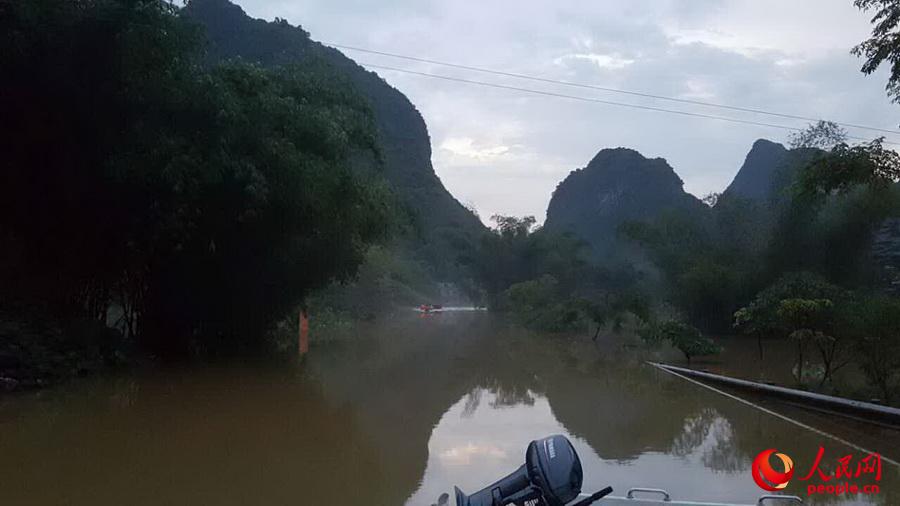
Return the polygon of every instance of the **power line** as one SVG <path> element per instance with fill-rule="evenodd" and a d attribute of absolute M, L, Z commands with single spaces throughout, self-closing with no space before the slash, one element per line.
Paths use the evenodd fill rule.
<path fill-rule="evenodd" d="M 456 82 L 522 92 L 546 96 L 624 107 L 657 112 L 661 112 L 686 116 L 723 121 L 741 124 L 760 126 L 792 131 L 803 131 L 801 128 L 714 115 L 636 104 L 632 104 L 589 97 L 585 97 L 499 84 L 422 72 L 382 65 L 358 62 L 362 66 L 439 79 Z M 849 136 L 846 138 L 856 140 L 869 141 L 870 139 L 859 137 Z M 900 145 L 900 143 L 885 141 L 883 144 Z"/>
<path fill-rule="evenodd" d="M 479 67 L 458 64 L 423 58 L 332 43 L 324 43 L 331 46 L 342 49 L 437 65 L 470 71 L 491 74 L 533 81 L 621 94 L 674 102 L 771 116 L 810 122 L 816 122 L 822 119 L 754 108 L 743 107 L 696 100 L 665 96 L 642 92 L 546 78 Z M 833 122 L 839 125 L 845 127 L 899 135 L 900 131 L 842 122 Z"/>

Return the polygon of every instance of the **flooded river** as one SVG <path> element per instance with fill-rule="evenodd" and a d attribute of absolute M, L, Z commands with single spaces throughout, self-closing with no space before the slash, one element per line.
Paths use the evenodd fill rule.
<path fill-rule="evenodd" d="M 854 463 L 866 453 L 644 365 L 641 353 L 612 340 L 566 339 L 531 335 L 512 328 L 488 314 L 457 312 L 438 315 L 409 315 L 362 329 L 356 339 L 314 346 L 303 365 L 271 366 L 248 364 L 162 371 L 80 381 L 62 387 L 0 399 L 0 505 L 374 505 L 428 505 L 455 484 L 470 493 L 515 469 L 524 461 L 524 450 L 529 440 L 558 432 L 571 438 L 583 462 L 586 492 L 612 485 L 620 496 L 631 486 L 665 488 L 676 499 L 754 503 L 763 492 L 751 481 L 750 462 L 761 451 L 771 447 L 792 457 L 798 469 L 786 492 L 804 496 L 806 502 L 900 504 L 900 472 L 885 461 L 880 482 L 865 474 L 853 482 L 880 484 L 879 495 L 805 497 L 808 482 L 799 480 L 810 468 L 820 447 L 824 447 L 823 469 L 832 472 L 839 457 L 852 454 Z M 890 442 L 869 429 L 865 448 L 889 454 L 897 449 L 871 446 Z M 850 439 L 858 425 L 841 434 L 842 423 L 831 423 L 827 432 Z"/>

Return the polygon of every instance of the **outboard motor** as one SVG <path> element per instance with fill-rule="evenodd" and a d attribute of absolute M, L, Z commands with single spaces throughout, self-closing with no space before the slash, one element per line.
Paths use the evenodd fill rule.
<path fill-rule="evenodd" d="M 556 435 L 530 442 L 526 451 L 525 464 L 509 475 L 473 494 L 467 495 L 455 486 L 456 506 L 563 506 L 577 498 L 580 494 L 583 478 L 582 466 L 573 446 L 565 436 Z M 610 493 L 613 489 L 607 488 L 580 501 L 573 506 L 585 506 Z"/>

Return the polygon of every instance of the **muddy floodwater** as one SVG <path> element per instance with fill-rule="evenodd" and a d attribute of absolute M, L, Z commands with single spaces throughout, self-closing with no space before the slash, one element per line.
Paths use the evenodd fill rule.
<path fill-rule="evenodd" d="M 647 366 L 645 353 L 608 336 L 593 344 L 588 338 L 557 338 L 524 333 L 483 312 L 448 312 L 437 316 L 410 313 L 363 328 L 352 340 L 315 345 L 302 365 L 238 364 L 163 370 L 79 381 L 61 387 L 0 398 L 0 505 L 428 505 L 455 485 L 470 493 L 515 469 L 524 461 L 524 449 L 531 439 L 557 433 L 569 436 L 582 459 L 587 493 L 611 484 L 621 496 L 630 487 L 664 488 L 676 499 L 754 504 L 763 493 L 751 479 L 751 461 L 761 451 L 772 447 L 792 457 L 797 469 L 785 492 L 802 496 L 807 503 L 900 504 L 900 472 L 893 463 L 883 461 L 881 480 L 868 473 L 848 480 L 855 484 L 879 484 L 880 494 L 807 497 L 807 484 L 822 482 L 817 475 L 803 482 L 821 446 L 823 472 L 833 474 L 839 458 L 852 455 L 852 469 L 867 453 Z M 896 434 L 889 429 L 830 420 L 825 432 L 897 459 Z M 854 434 L 867 434 L 865 445 L 853 440 Z"/>

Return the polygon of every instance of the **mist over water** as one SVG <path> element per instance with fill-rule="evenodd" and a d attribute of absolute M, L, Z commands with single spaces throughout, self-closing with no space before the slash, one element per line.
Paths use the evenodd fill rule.
<path fill-rule="evenodd" d="M 822 445 L 829 465 L 846 454 L 863 455 L 823 437 L 643 365 L 640 351 L 626 350 L 611 336 L 594 345 L 587 336 L 564 338 L 523 333 L 487 313 L 459 311 L 426 317 L 413 313 L 362 328 L 355 341 L 315 344 L 304 365 L 233 365 L 147 372 L 142 374 L 86 380 L 55 389 L 5 398 L 0 403 L 0 504 L 116 505 L 121 504 L 388 504 L 427 505 L 455 485 L 471 493 L 520 466 L 529 440 L 558 432 L 571 438 L 584 464 L 586 493 L 612 484 L 618 496 L 635 486 L 665 488 L 676 500 L 754 502 L 762 493 L 750 478 L 750 462 L 759 451 L 772 447 L 791 456 L 804 475 Z M 827 498 L 833 502 L 896 504 L 900 481 L 897 470 L 885 464 L 880 496 Z M 793 480 L 785 492 L 805 496 L 805 482 Z"/>

